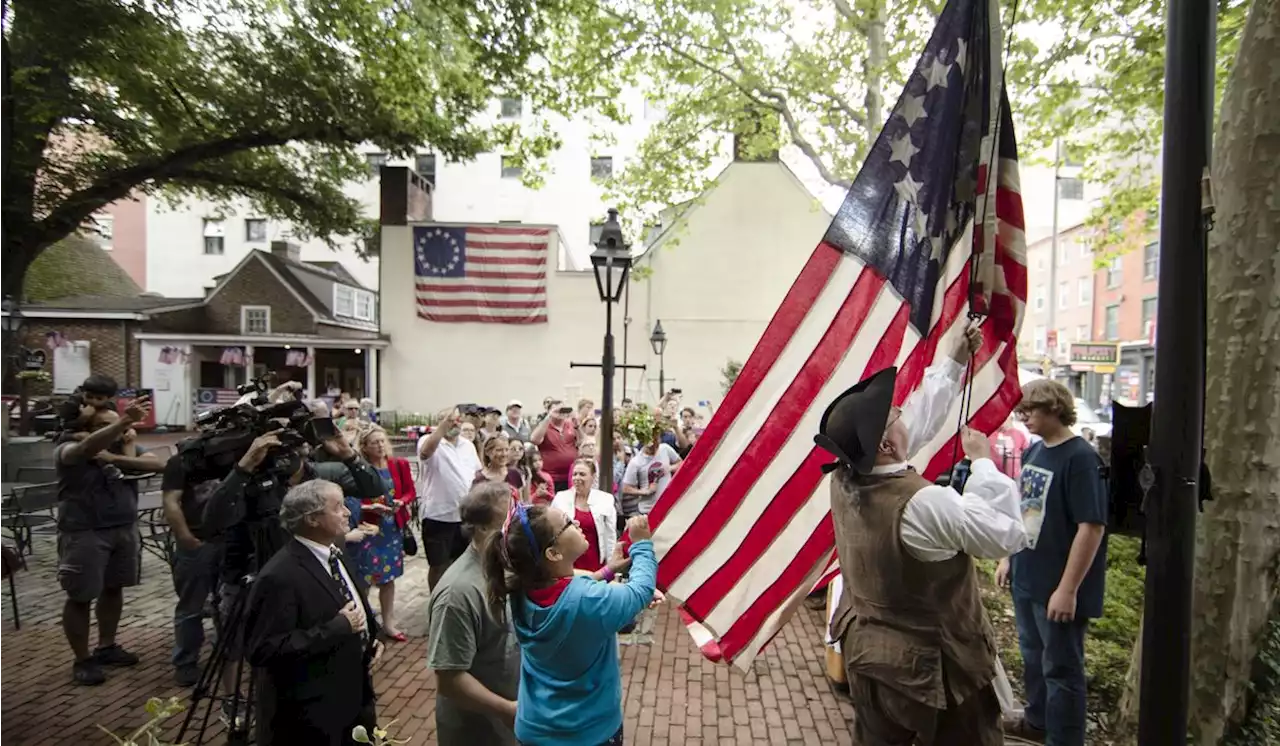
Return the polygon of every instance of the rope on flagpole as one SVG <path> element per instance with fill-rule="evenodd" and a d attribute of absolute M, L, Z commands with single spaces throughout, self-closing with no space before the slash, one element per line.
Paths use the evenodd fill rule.
<path fill-rule="evenodd" d="M 1007 75 L 1007 61 L 1011 51 L 1014 27 L 1017 21 L 1021 0 L 1013 0 L 1004 51 L 1001 61 L 1001 92 L 993 114 L 992 138 L 989 151 L 986 189 L 987 197 L 983 201 L 983 211 L 981 225 L 985 226 L 994 199 L 990 198 L 998 187 L 1000 129 L 1002 121 L 1001 114 L 1006 105 L 1005 82 Z M 958 417 L 956 435 L 953 439 L 952 467 L 959 462 L 961 440 L 960 436 L 966 423 L 971 420 L 975 368 L 974 355 L 970 354 L 966 368 L 965 381 L 961 394 L 962 404 Z M 977 255 L 971 254 L 969 262 L 969 280 L 967 296 L 969 323 L 966 328 L 985 319 L 987 315 L 984 311 L 975 310 L 976 285 L 978 278 L 978 268 Z M 998 229 L 993 237 L 993 244 L 998 235 Z"/>

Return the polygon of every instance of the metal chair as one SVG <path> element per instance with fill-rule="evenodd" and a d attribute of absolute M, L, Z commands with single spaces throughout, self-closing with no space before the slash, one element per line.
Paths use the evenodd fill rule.
<path fill-rule="evenodd" d="M 32 554 L 34 533 L 38 530 L 48 531 L 48 527 L 56 525 L 56 510 L 58 502 L 58 484 L 38 484 L 23 488 L 16 489 L 0 520 L 0 525 L 11 532 L 19 555 Z"/>
<path fill-rule="evenodd" d="M 41 484 L 52 483 L 57 481 L 56 469 L 52 466 L 21 466 L 16 471 L 14 481 L 22 483 Z"/>
<path fill-rule="evenodd" d="M 0 550 L 1 554 L 0 559 L 0 568 L 4 577 L 8 582 L 8 586 L 15 630 L 20 629 L 20 620 L 15 577 L 18 570 L 26 570 L 27 566 L 25 560 L 13 545 L 5 544 Z"/>

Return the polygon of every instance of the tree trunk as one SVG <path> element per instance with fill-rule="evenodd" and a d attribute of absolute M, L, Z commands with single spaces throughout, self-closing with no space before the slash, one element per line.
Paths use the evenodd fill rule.
<path fill-rule="evenodd" d="M 883 80 L 888 56 L 885 35 L 886 0 L 873 0 L 871 7 L 867 11 L 869 19 L 866 28 L 867 56 L 864 63 L 864 70 L 866 90 L 865 98 L 867 143 L 868 149 L 883 128 Z"/>
<path fill-rule="evenodd" d="M 1280 64 L 1280 0 L 1254 0 L 1221 108 L 1213 171 L 1217 210 L 1208 259 L 1208 349 L 1206 379 L 1205 443 L 1215 499 L 1207 503 L 1198 525 L 1192 644 L 1192 684 L 1189 725 L 1195 746 L 1219 744 L 1226 729 L 1247 712 L 1250 674 L 1268 618 L 1280 590 L 1280 280 L 1276 263 L 1280 248 Z"/>

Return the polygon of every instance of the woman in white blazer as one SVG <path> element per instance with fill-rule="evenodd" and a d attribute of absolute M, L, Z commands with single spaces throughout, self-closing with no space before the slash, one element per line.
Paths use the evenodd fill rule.
<path fill-rule="evenodd" d="M 592 460 L 583 458 L 574 463 L 571 473 L 571 489 L 558 492 L 554 497 L 551 505 L 577 520 L 591 547 L 575 563 L 575 568 L 592 574 L 605 567 L 611 557 L 617 540 L 616 531 L 616 512 L 614 496 L 593 487 L 597 481 L 596 463 Z"/>

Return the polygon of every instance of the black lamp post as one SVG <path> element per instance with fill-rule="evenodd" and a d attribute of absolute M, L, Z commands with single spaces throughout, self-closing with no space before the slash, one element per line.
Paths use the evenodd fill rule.
<path fill-rule="evenodd" d="M 657 320 L 650 337 L 651 346 L 655 355 L 659 356 L 659 384 L 660 388 L 659 393 L 660 397 L 666 393 L 665 380 L 665 375 L 664 354 L 667 338 L 661 324 L 661 320 Z"/>
<path fill-rule="evenodd" d="M 643 365 L 616 365 L 614 358 L 614 340 L 612 332 L 612 306 L 620 300 L 627 284 L 632 261 L 629 245 L 624 241 L 616 209 L 610 209 L 593 252 L 590 257 L 600 299 L 606 305 L 606 325 L 601 364 L 571 363 L 571 367 L 599 367 L 602 371 L 603 384 L 599 448 L 600 453 L 612 453 L 613 433 L 613 413 L 614 377 L 616 368 L 643 369 Z M 610 461 L 604 459 L 605 466 L 599 469 L 599 486 L 601 490 L 613 493 L 613 477 Z"/>
<path fill-rule="evenodd" d="M 3 326 L 5 353 L 5 388 L 9 388 L 13 382 L 17 383 L 19 399 L 19 435 L 26 435 L 27 421 L 27 403 L 26 380 L 18 377 L 20 362 L 24 352 L 19 335 L 24 323 L 24 319 L 19 305 L 11 295 L 6 295 L 0 305 L 4 313 L 0 320 Z M 4 428 L 8 429 L 8 413 L 5 412 Z"/>

